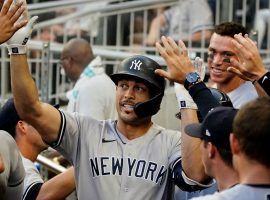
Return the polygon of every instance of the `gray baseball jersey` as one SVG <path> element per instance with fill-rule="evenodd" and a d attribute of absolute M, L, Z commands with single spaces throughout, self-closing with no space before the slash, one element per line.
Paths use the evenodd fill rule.
<path fill-rule="evenodd" d="M 79 199 L 108 200 L 116 199 L 118 200 L 125 199 L 139 200 L 152 199 L 167 199 L 168 181 L 168 174 L 174 163 L 180 159 L 180 133 L 177 131 L 167 130 L 155 124 L 153 124 L 146 134 L 133 140 L 129 140 L 122 135 L 116 128 L 116 121 L 108 120 L 102 121 L 98 121 L 86 116 L 81 116 L 76 113 L 71 114 L 66 112 L 61 111 L 62 123 L 58 141 L 51 145 L 73 163 L 75 170 L 76 184 Z"/>
<path fill-rule="evenodd" d="M 17 200 L 22 198 L 23 187 L 23 183 L 24 175 L 25 175 L 23 166 L 20 154 L 18 149 L 16 143 L 10 134 L 4 131 L 0 130 L 0 153 L 5 166 L 5 170 L 0 175 L 0 199 L 3 200 L 7 199 L 8 200 Z"/>
<path fill-rule="evenodd" d="M 239 200 L 269 200 L 270 198 L 270 185 L 251 185 L 239 184 L 229 189 L 223 191 L 219 193 L 217 192 L 212 195 L 202 196 L 204 197 L 193 198 L 192 200 Z"/>
<path fill-rule="evenodd" d="M 30 160 L 23 157 L 22 158 L 24 167 L 26 175 L 25 176 L 24 183 L 23 196 L 23 200 L 30 199 L 34 197 L 36 197 L 39 192 L 40 188 L 44 182 L 41 177 L 41 176 L 34 163 Z"/>

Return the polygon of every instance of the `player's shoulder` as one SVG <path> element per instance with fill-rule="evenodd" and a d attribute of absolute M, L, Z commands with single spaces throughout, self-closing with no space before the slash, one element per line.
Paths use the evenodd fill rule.
<path fill-rule="evenodd" d="M 180 131 L 171 129 L 168 129 L 154 123 L 153 125 L 153 129 L 157 130 L 159 133 L 160 134 L 171 137 L 178 136 L 180 136 L 181 132 L 180 134 Z"/>

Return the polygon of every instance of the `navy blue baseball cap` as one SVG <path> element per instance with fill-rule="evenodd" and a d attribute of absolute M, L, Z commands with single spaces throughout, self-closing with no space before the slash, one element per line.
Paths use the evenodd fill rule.
<path fill-rule="evenodd" d="M 0 130 L 4 130 L 8 132 L 8 133 L 12 135 L 12 137 L 15 137 L 15 128 L 18 122 L 19 121 L 21 120 L 17 112 L 15 107 L 13 98 L 11 98 L 7 100 L 0 111 Z M 58 104 L 53 106 L 56 108 L 59 108 L 59 106 Z"/>
<path fill-rule="evenodd" d="M 230 146 L 229 137 L 230 133 L 232 133 L 233 129 L 233 121 L 238 111 L 238 110 L 231 107 L 217 107 L 213 109 L 209 111 L 209 112 L 204 119 L 202 123 L 196 123 L 188 125 L 185 128 L 185 133 L 192 137 L 194 137 L 199 138 L 203 140 L 208 141 L 215 145 L 216 147 L 221 148 L 228 150 L 230 150 Z"/>

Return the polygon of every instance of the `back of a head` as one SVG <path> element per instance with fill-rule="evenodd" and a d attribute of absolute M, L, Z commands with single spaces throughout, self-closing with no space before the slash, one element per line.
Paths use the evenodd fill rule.
<path fill-rule="evenodd" d="M 137 116 L 141 118 L 151 116 L 157 113 L 160 108 L 161 101 L 164 94 L 165 86 L 165 79 L 159 75 L 155 74 L 155 69 L 161 69 L 159 64 L 153 60 L 147 57 L 140 55 L 135 55 L 137 56 L 132 56 L 123 60 L 120 65 L 116 73 L 112 74 L 110 77 L 117 86 L 118 81 L 122 79 L 129 78 L 127 77 L 138 79 L 140 80 L 148 86 L 150 93 L 151 99 L 148 101 L 135 104 L 134 110 Z"/>
<path fill-rule="evenodd" d="M 235 34 L 243 33 L 241 34 L 243 35 L 248 34 L 248 32 L 247 28 L 243 27 L 240 23 L 234 22 L 224 22 L 220 24 L 215 26 L 214 31 L 214 33 L 216 33 L 222 36 L 226 36 L 231 37 L 233 38 Z"/>
<path fill-rule="evenodd" d="M 4 130 L 11 134 L 14 139 L 16 134 L 15 132 L 17 123 L 20 119 L 20 118 L 16 110 L 14 103 L 13 98 L 9 98 L 2 108 L 0 112 L 0 130 Z"/>
<path fill-rule="evenodd" d="M 72 57 L 73 60 L 83 69 L 89 64 L 94 57 L 92 49 L 90 43 L 84 39 L 80 38 L 75 38 L 70 40 L 69 40 L 67 44 L 65 44 L 64 49 L 65 53 L 69 55 L 68 56 Z"/>
<path fill-rule="evenodd" d="M 248 103 L 241 108 L 236 116 L 233 126 L 233 131 L 236 137 L 238 138 L 240 146 L 240 150 L 249 158 L 258 162 L 270 168 L 270 150 L 269 146 L 270 136 L 269 132 L 270 128 L 270 97 L 262 97 Z"/>

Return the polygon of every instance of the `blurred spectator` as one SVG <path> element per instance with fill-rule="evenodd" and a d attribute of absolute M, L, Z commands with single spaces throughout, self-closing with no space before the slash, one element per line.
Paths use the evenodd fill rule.
<path fill-rule="evenodd" d="M 71 39 L 64 47 L 61 56 L 60 62 L 67 76 L 71 81 L 75 82 L 74 88 L 66 94 L 69 100 L 69 101 L 67 110 L 71 112 L 78 112 L 82 114 L 87 115 L 99 120 L 108 119 L 114 119 L 116 116 L 115 103 L 115 91 L 116 89 L 114 84 L 104 71 L 101 60 L 100 56 L 94 57 L 91 46 L 86 40 L 82 39 Z"/>
<path fill-rule="evenodd" d="M 257 12 L 255 16 L 254 25 L 254 30 L 257 31 L 257 37 L 258 47 L 261 48 L 266 48 L 267 46 L 267 36 L 266 38 L 267 32 L 267 27 L 269 31 L 270 21 L 270 16 L 269 1 L 267 0 L 260 0 L 259 10 Z M 254 11 L 255 13 L 255 8 Z"/>
<path fill-rule="evenodd" d="M 176 42 L 180 39 L 184 41 L 188 41 L 190 40 L 194 42 L 199 42 L 203 39 L 209 39 L 211 35 L 211 30 L 213 26 L 212 12 L 206 0 L 187 0 L 183 1 L 179 1 L 179 4 L 170 8 L 159 15 L 152 21 L 147 39 L 147 44 L 153 46 L 159 39 L 160 35 L 171 36 Z"/>

